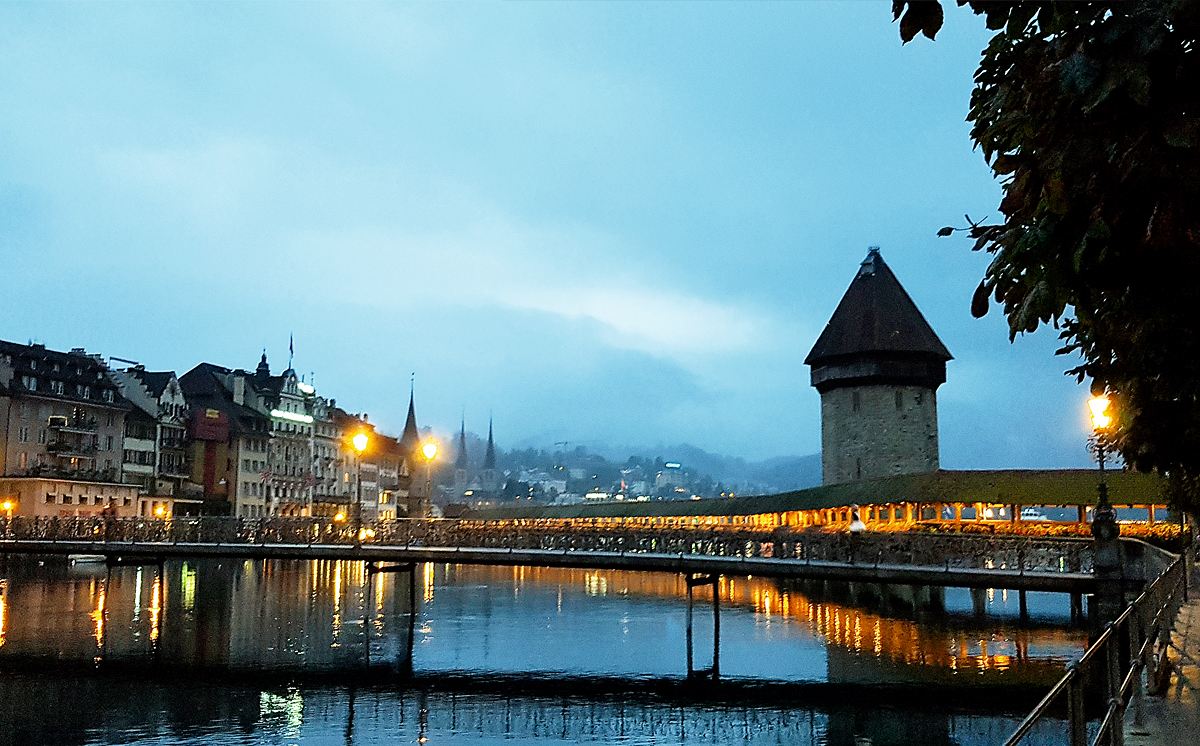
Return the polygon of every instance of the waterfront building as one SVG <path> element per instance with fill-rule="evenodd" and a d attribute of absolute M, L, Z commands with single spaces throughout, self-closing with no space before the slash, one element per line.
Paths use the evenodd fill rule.
<path fill-rule="evenodd" d="M 110 369 L 107 374 L 132 407 L 126 419 L 122 459 L 125 482 L 139 485 L 139 492 L 144 495 L 172 496 L 179 500 L 187 499 L 186 494 L 199 490 L 190 480 L 191 473 L 188 461 L 186 437 L 189 413 L 187 402 L 176 374 L 172 371 L 147 372 L 143 366 L 134 366 L 122 370 Z"/>
<path fill-rule="evenodd" d="M 838 306 L 804 362 L 811 367 L 811 382 L 821 395 L 823 484 L 829 485 L 903 474 L 936 471 L 939 467 L 939 453 L 936 390 L 945 380 L 945 365 L 952 357 L 882 258 L 877 247 L 872 247 Z"/>
<path fill-rule="evenodd" d="M 0 506 L 9 506 L 0 511 L 0 516 L 31 518 L 67 518 L 109 515 L 116 517 L 153 516 L 168 517 L 174 509 L 173 498 L 167 497 L 138 496 L 138 485 L 99 481 L 91 481 L 41 476 L 25 477 L 6 477 L 0 477 Z"/>
<path fill-rule="evenodd" d="M 132 407 L 106 375 L 107 367 L 98 355 L 90 355 L 78 348 L 66 353 L 49 350 L 39 344 L 24 345 L 0 341 L 0 476 L 40 476 L 116 483 L 122 481 L 122 444 L 125 420 Z"/>
<path fill-rule="evenodd" d="M 191 481 L 201 485 L 206 513 L 254 517 L 272 514 L 269 496 L 271 419 L 253 406 L 253 391 L 248 392 L 245 371 L 235 371 L 203 362 L 179 378 L 181 387 L 191 408 L 189 425 Z"/>

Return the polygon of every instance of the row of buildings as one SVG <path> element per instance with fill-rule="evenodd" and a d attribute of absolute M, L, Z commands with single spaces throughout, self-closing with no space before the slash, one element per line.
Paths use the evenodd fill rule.
<path fill-rule="evenodd" d="M 399 439 L 376 431 L 366 414 L 348 414 L 289 369 L 273 376 L 265 352 L 254 370 L 230 369 L 203 362 L 181 376 L 172 371 L 150 371 L 134 363 L 122 368 L 80 348 L 61 353 L 37 344 L 24 345 L 0 341 L 0 505 L 9 515 L 46 516 L 213 514 L 252 517 L 277 515 L 383 519 L 425 514 L 429 505 L 424 460 L 411 393 L 406 425 Z M 361 451 L 352 444 L 359 433 L 368 436 Z"/>

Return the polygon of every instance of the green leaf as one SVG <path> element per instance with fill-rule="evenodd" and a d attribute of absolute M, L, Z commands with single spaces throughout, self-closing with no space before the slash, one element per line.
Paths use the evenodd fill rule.
<path fill-rule="evenodd" d="M 971 303 L 971 313 L 974 318 L 981 318 L 986 315 L 989 309 L 989 297 L 990 291 L 986 284 L 986 280 L 982 281 L 974 292 Z"/>

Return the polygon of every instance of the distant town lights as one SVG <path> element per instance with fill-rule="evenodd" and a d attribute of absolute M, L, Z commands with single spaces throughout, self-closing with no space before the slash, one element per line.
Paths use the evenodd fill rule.
<path fill-rule="evenodd" d="M 271 416 L 300 423 L 309 424 L 313 423 L 314 419 L 312 416 L 284 411 L 285 410 L 271 409 Z"/>

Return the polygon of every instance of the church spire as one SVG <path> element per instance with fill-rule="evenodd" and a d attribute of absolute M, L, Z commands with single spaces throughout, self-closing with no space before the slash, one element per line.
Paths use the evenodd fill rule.
<path fill-rule="evenodd" d="M 420 448 L 420 437 L 415 415 L 414 394 L 410 389 L 410 399 L 406 423 L 400 441 L 400 446 L 403 452 L 407 455 L 412 455 Z"/>
<path fill-rule="evenodd" d="M 484 463 L 484 470 L 494 470 L 496 465 L 496 458 L 493 434 L 493 427 L 491 417 L 489 417 L 489 431 Z"/>
<path fill-rule="evenodd" d="M 456 458 L 456 469 L 467 469 L 467 464 L 466 442 L 465 433 L 465 413 L 464 413 L 461 426 L 458 452 Z"/>

